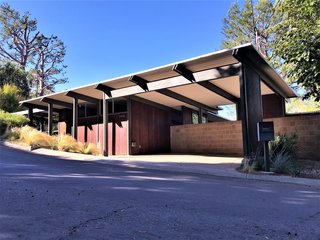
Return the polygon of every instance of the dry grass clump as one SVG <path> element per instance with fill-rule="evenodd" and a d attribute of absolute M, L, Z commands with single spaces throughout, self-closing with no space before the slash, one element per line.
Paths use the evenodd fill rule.
<path fill-rule="evenodd" d="M 29 126 L 24 126 L 26 127 L 22 127 L 20 131 L 20 140 L 22 141 L 26 144 L 32 147 L 52 147 L 54 140 L 51 136 L 43 132 L 41 132 Z"/>
<path fill-rule="evenodd" d="M 51 136 L 43 132 L 37 130 L 29 126 L 22 127 L 19 132 L 20 134 L 20 140 L 26 144 L 32 147 L 48 147 L 52 149 L 62 151 L 76 153 L 90 154 L 95 155 L 99 155 L 100 151 L 96 144 L 90 143 L 86 143 L 84 144 L 75 140 L 72 136 L 63 134 L 56 136 Z"/>
<path fill-rule="evenodd" d="M 81 153 L 81 148 L 80 143 L 76 141 L 73 137 L 69 135 L 62 134 L 55 137 L 55 148 L 60 151 L 70 152 L 77 153 Z"/>

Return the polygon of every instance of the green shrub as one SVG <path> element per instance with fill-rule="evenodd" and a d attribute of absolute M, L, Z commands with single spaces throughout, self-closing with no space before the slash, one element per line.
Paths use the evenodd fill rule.
<path fill-rule="evenodd" d="M 30 120 L 22 115 L 8 113 L 2 110 L 0 110 L 0 135 L 4 134 L 7 128 L 8 129 L 12 127 L 20 127 L 28 123 L 29 121 Z"/>
<path fill-rule="evenodd" d="M 7 112 L 13 112 L 17 110 L 19 106 L 19 100 L 20 98 L 19 93 L 19 89 L 14 85 L 9 84 L 5 84 L 1 87 L 0 88 L 0 109 L 1 109 Z"/>
<path fill-rule="evenodd" d="M 281 134 L 276 137 L 274 141 L 269 142 L 270 157 L 271 163 L 271 170 L 276 173 L 285 174 L 289 174 L 293 176 L 297 176 L 300 172 L 300 168 L 296 160 L 297 150 L 298 149 L 297 144 L 298 134 L 285 135 L 287 134 Z"/>
<path fill-rule="evenodd" d="M 296 158 L 297 148 L 298 150 L 297 144 L 298 136 L 295 132 L 294 134 L 288 135 L 284 134 L 280 134 L 276 136 L 274 141 L 270 141 L 269 144 L 270 157 L 272 161 L 280 152 L 285 152 L 290 156 L 293 158 Z"/>

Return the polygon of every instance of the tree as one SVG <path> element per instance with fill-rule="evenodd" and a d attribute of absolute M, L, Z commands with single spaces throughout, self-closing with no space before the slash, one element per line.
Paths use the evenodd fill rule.
<path fill-rule="evenodd" d="M 22 15 L 17 11 L 11 8 L 8 4 L 5 3 L 0 6 L 0 24 L 1 28 L 0 37 L 0 61 L 11 62 L 17 63 L 17 64 L 23 71 L 28 70 L 29 89 L 34 91 L 33 95 L 37 96 L 41 96 L 47 93 L 54 92 L 54 88 L 56 84 L 66 83 L 67 79 L 63 77 L 65 72 L 66 67 L 63 63 L 66 50 L 64 43 L 55 36 L 46 37 L 37 30 L 37 20 L 31 18 L 29 13 L 27 12 Z"/>
<path fill-rule="evenodd" d="M 274 27 L 274 31 L 278 32 L 276 39 L 278 43 L 275 47 L 275 53 L 280 56 L 288 67 L 287 72 L 288 76 L 297 84 L 305 89 L 304 100 L 314 96 L 316 101 L 320 102 L 320 1 L 316 0 L 284 0 L 280 8 L 284 16 L 282 21 Z"/>
<path fill-rule="evenodd" d="M 29 95 L 29 88 L 28 83 L 26 78 L 28 74 L 14 64 L 9 62 L 7 62 L 7 63 L 1 66 L 0 67 L 0 87 L 2 87 L 6 84 L 11 84 L 17 86 L 22 97 L 27 98 Z"/>
<path fill-rule="evenodd" d="M 34 54 L 35 49 L 36 45 L 36 41 L 39 34 L 37 31 L 37 21 L 30 18 L 30 14 L 28 12 L 21 16 L 19 12 L 13 9 L 6 3 L 3 3 L 0 8 L 0 23 L 1 27 L 0 44 L 0 56 L 5 59 L 10 61 L 15 62 L 25 71 L 27 66 Z"/>
<path fill-rule="evenodd" d="M 47 37 L 40 35 L 37 40 L 36 54 L 35 61 L 35 66 L 34 70 L 37 74 L 34 75 L 37 77 L 33 79 L 33 84 L 35 88 L 35 96 L 41 96 L 48 92 L 54 92 L 55 85 L 60 84 L 66 83 L 67 79 L 62 77 L 64 76 L 66 66 L 63 64 L 65 53 L 65 47 L 63 42 L 55 36 Z"/>
<path fill-rule="evenodd" d="M 4 110 L 6 112 L 13 112 L 17 110 L 19 106 L 19 89 L 14 85 L 5 84 L 4 86 L 0 88 L 0 109 Z"/>
<path fill-rule="evenodd" d="M 273 0 L 260 0 L 254 5 L 251 0 L 245 0 L 243 8 L 240 8 L 237 2 L 231 5 L 227 16 L 224 20 L 222 33 L 226 37 L 222 42 L 222 48 L 228 48 L 247 43 L 252 43 L 255 45 L 262 55 L 272 62 L 276 62 L 276 58 L 273 55 L 273 42 L 275 35 L 271 28 L 281 21 L 281 17 L 277 11 L 277 2 L 275 5 Z"/>

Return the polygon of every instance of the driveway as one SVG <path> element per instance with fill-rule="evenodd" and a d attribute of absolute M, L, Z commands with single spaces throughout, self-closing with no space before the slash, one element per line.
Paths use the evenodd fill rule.
<path fill-rule="evenodd" d="M 115 166 L 90 162 L 66 160 L 61 158 L 26 152 L 0 145 L 0 177 L 0 239 L 315 239 L 320 240 L 320 188 L 272 182 L 264 182 L 253 180 L 227 178 L 202 175 L 161 171 Z"/>

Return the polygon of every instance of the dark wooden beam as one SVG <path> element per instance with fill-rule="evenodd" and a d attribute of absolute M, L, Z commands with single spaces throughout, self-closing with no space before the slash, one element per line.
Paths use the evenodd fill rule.
<path fill-rule="evenodd" d="M 112 95 L 111 91 L 115 89 L 108 86 L 101 84 L 99 84 L 94 88 L 103 92 L 109 97 L 110 97 L 111 99 Z"/>
<path fill-rule="evenodd" d="M 32 127 L 33 125 L 34 116 L 33 115 L 33 107 L 28 107 L 28 115 L 29 121 L 28 125 Z"/>
<path fill-rule="evenodd" d="M 242 66 L 240 78 L 240 104 L 242 125 L 242 129 L 243 149 L 245 157 L 251 157 L 252 154 L 256 154 L 258 148 L 257 129 L 257 123 L 262 121 L 262 110 L 260 76 L 247 64 L 243 63 Z"/>
<path fill-rule="evenodd" d="M 198 82 L 196 83 L 203 87 L 225 98 L 233 102 L 233 103 L 237 103 L 241 100 L 240 99 L 231 94 L 219 87 L 210 82 L 206 81 L 202 82 Z"/>
<path fill-rule="evenodd" d="M 104 156 L 108 156 L 108 102 L 105 97 L 105 95 L 103 95 L 103 154 Z"/>
<path fill-rule="evenodd" d="M 98 99 L 88 96 L 78 93 L 72 91 L 67 91 L 69 92 L 65 93 L 65 96 L 67 96 L 83 100 L 84 101 L 93 103 L 97 104 L 99 103 L 99 99 Z"/>
<path fill-rule="evenodd" d="M 189 104 L 198 108 L 201 108 L 206 110 L 207 111 L 218 112 L 216 111 L 220 109 L 215 107 L 213 108 L 206 105 L 184 96 L 167 89 L 162 89 L 160 90 L 155 91 L 157 92 L 167 96 L 175 99 L 185 103 Z"/>
<path fill-rule="evenodd" d="M 73 115 L 72 118 L 73 123 L 72 126 L 72 137 L 75 139 L 77 139 L 77 135 L 78 121 L 78 100 L 77 98 L 73 98 L 73 104 L 72 111 L 73 109 L 72 114 Z"/>
<path fill-rule="evenodd" d="M 45 97 L 43 98 L 39 101 L 49 103 L 56 105 L 62 106 L 68 108 L 72 108 L 72 104 L 58 100 L 47 98 L 49 97 Z"/>
<path fill-rule="evenodd" d="M 53 105 L 52 103 L 48 103 L 48 134 L 51 135 L 52 135 L 53 121 L 53 111 L 52 109 Z"/>
<path fill-rule="evenodd" d="M 129 77 L 129 81 L 130 81 L 136 84 L 141 87 L 144 91 L 149 91 L 148 87 L 147 85 L 148 81 L 136 75 L 132 75 L 134 76 Z"/>
<path fill-rule="evenodd" d="M 34 109 L 35 108 L 40 109 L 46 111 L 48 110 L 48 107 L 46 106 L 40 105 L 29 103 L 23 103 L 20 105 L 28 108 L 30 108 L 30 107 Z M 60 113 L 62 110 L 63 109 L 52 108 L 53 112 Z"/>
<path fill-rule="evenodd" d="M 182 76 L 189 80 L 189 81 L 194 82 L 195 82 L 195 78 L 192 71 L 191 71 L 184 66 L 185 65 L 179 64 L 177 64 L 173 66 L 172 70 L 178 73 Z"/>

